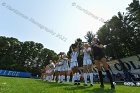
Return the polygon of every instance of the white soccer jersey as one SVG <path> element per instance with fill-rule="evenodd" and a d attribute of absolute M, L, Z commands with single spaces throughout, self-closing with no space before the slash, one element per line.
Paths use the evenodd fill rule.
<path fill-rule="evenodd" d="M 68 64 L 66 63 L 68 63 L 66 59 L 64 59 L 63 62 L 63 66 L 66 68 L 68 68 Z"/>
<path fill-rule="evenodd" d="M 58 61 L 55 65 L 55 71 L 58 71 L 59 68 L 58 63 Z"/>
<path fill-rule="evenodd" d="M 83 50 L 84 54 L 83 61 L 83 65 L 88 65 L 92 64 L 90 53 L 91 52 L 91 48 L 87 48 L 89 49 L 85 49 Z"/>
<path fill-rule="evenodd" d="M 71 57 L 71 62 L 76 61 L 77 61 L 78 53 L 79 52 L 72 52 Z"/>
<path fill-rule="evenodd" d="M 84 54 L 84 59 L 91 59 L 90 52 L 91 52 L 91 48 L 87 48 L 89 49 L 85 49 L 83 50 Z"/>
<path fill-rule="evenodd" d="M 72 68 L 76 66 L 78 66 L 77 58 L 78 56 L 78 52 L 72 52 L 71 57 L 70 68 Z"/>
<path fill-rule="evenodd" d="M 69 67 L 68 62 L 67 58 L 66 60 L 65 58 L 63 61 L 63 67 L 62 65 L 63 69 L 63 70 L 67 71 Z"/>
<path fill-rule="evenodd" d="M 62 71 L 62 67 L 63 63 L 61 59 L 58 63 L 59 67 L 58 65 L 58 71 Z"/>
<path fill-rule="evenodd" d="M 53 64 L 52 62 L 51 64 L 49 64 L 50 69 L 49 70 L 50 74 L 52 72 L 54 72 L 55 66 L 54 62 Z"/>
<path fill-rule="evenodd" d="M 54 63 L 50 63 L 52 64 L 49 64 L 50 69 L 51 68 L 55 68 L 55 64 Z"/>

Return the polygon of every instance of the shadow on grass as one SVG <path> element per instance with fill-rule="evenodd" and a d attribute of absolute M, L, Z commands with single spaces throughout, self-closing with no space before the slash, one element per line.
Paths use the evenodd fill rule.
<path fill-rule="evenodd" d="M 76 86 L 72 85 L 71 87 L 65 87 L 64 89 L 69 91 L 74 90 L 82 90 L 86 89 L 91 88 L 90 86 L 86 87 L 82 86 Z"/>
<path fill-rule="evenodd" d="M 41 81 L 37 80 L 35 81 L 37 82 L 41 82 L 52 87 L 58 87 L 69 86 L 67 87 L 72 86 L 74 85 L 71 84 L 61 83 L 51 82 L 43 81 L 39 80 Z"/>
<path fill-rule="evenodd" d="M 96 88 L 92 89 L 83 91 L 86 93 L 114 93 L 117 92 L 113 89 L 105 89 L 99 88 Z"/>
<path fill-rule="evenodd" d="M 71 84 L 61 83 L 51 82 L 47 82 L 48 85 L 52 87 L 61 87 L 66 86 L 71 87 L 72 85 Z"/>
<path fill-rule="evenodd" d="M 39 80 L 41 81 L 37 80 L 35 81 L 37 82 L 41 82 L 47 85 L 50 85 L 48 86 L 52 88 L 55 87 L 53 88 L 57 87 L 61 87 L 59 88 L 63 87 L 62 88 L 69 91 L 74 90 L 82 90 L 80 89 L 84 90 L 82 89 L 92 88 L 89 86 L 85 87 L 80 85 L 81 86 L 73 85 L 72 83 L 66 84 L 68 83 L 61 83 L 51 82 L 43 81 Z"/>
<path fill-rule="evenodd" d="M 85 92 L 83 93 L 115 93 L 116 91 L 112 89 L 108 89 L 96 88 L 92 88 L 89 86 L 85 87 L 81 85 L 80 86 L 76 86 L 75 84 L 75 86 L 71 84 L 61 83 L 52 82 L 48 82 L 44 81 L 46 82 L 37 80 L 37 82 L 41 82 L 47 85 L 49 85 L 50 88 L 54 88 L 59 87 L 57 88 L 62 88 L 67 91 L 74 93 L 73 89 L 74 90 L 81 90 Z"/>

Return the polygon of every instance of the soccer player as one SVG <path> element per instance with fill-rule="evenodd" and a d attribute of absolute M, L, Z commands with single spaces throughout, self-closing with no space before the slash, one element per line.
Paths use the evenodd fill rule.
<path fill-rule="evenodd" d="M 46 64 L 45 71 L 45 77 L 46 77 L 44 81 L 48 80 L 46 81 L 48 81 L 50 77 L 49 75 L 49 71 L 50 67 L 47 65 Z"/>
<path fill-rule="evenodd" d="M 64 80 L 65 82 L 65 78 L 67 67 L 67 61 L 66 54 L 63 54 L 62 56 L 61 63 L 62 61 L 61 70 L 61 74 L 62 72 L 61 77 L 62 77 L 61 80 L 61 84 Z"/>
<path fill-rule="evenodd" d="M 89 73 L 90 79 L 90 86 L 93 86 L 93 73 L 92 69 L 93 71 L 93 66 L 91 58 L 90 54 L 91 56 L 91 49 L 89 44 L 87 42 L 85 45 L 84 43 L 84 47 L 83 51 L 84 55 L 83 60 L 83 65 L 84 79 L 84 86 L 87 86 L 87 77 Z"/>
<path fill-rule="evenodd" d="M 69 65 L 69 61 L 65 53 L 63 56 L 63 63 L 64 75 L 68 76 L 67 77 L 67 82 L 71 81 L 70 80 L 70 75 L 72 71 Z"/>
<path fill-rule="evenodd" d="M 44 80 L 45 80 L 46 75 L 45 71 L 46 72 L 45 68 L 44 66 L 41 70 L 41 79 Z"/>
<path fill-rule="evenodd" d="M 57 82 L 58 78 L 58 70 L 57 61 L 55 59 L 54 64 L 55 65 L 54 72 L 54 81 Z"/>
<path fill-rule="evenodd" d="M 67 66 L 68 66 L 66 74 L 67 76 L 67 84 L 70 80 L 70 76 L 72 72 L 72 69 L 70 67 L 70 60 L 67 61 Z"/>
<path fill-rule="evenodd" d="M 59 61 L 58 59 L 55 64 L 55 79 L 57 83 L 59 81 L 60 83 L 60 75 L 61 67 Z"/>
<path fill-rule="evenodd" d="M 62 68 L 63 62 L 62 55 L 59 55 L 58 66 L 58 70 L 59 74 L 58 79 L 59 83 L 62 83 L 64 79 L 63 70 L 63 66 Z"/>
<path fill-rule="evenodd" d="M 55 67 L 55 65 L 52 60 L 48 61 L 51 63 L 48 65 L 50 69 L 48 70 L 49 80 L 50 81 L 51 81 L 53 80 L 53 76 Z"/>
<path fill-rule="evenodd" d="M 109 67 L 106 61 L 105 54 L 103 51 L 103 46 L 100 41 L 96 38 L 93 38 L 92 46 L 94 57 L 96 67 L 98 70 L 98 72 L 100 80 L 101 85 L 99 86 L 102 88 L 104 88 L 104 86 L 102 72 L 101 64 L 102 64 L 106 72 L 106 74 L 110 81 L 111 87 L 111 89 L 115 89 L 115 85 L 114 87 L 112 76 L 109 70 Z"/>
<path fill-rule="evenodd" d="M 72 83 L 75 85 L 80 85 L 80 77 L 78 73 L 78 64 L 77 59 L 79 52 L 78 54 L 78 49 L 75 44 L 73 48 L 72 50 L 73 50 L 71 54 L 70 68 L 72 69 L 73 74 Z"/>

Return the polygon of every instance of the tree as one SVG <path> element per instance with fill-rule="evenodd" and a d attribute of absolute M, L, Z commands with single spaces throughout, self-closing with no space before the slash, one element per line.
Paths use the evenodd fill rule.
<path fill-rule="evenodd" d="M 36 43 L 32 41 L 30 41 L 20 42 L 18 39 L 14 38 L 2 37 L 1 35 L 0 40 L 0 69 L 6 70 L 10 70 L 21 71 L 30 72 L 34 75 L 40 75 L 41 73 L 41 68 L 42 68 L 48 64 L 49 64 L 49 60 L 57 60 L 57 54 L 52 50 L 50 50 L 46 48 L 45 49 L 41 43 Z"/>
<path fill-rule="evenodd" d="M 112 56 L 114 59 L 117 58 L 121 58 L 129 56 L 136 55 L 140 53 L 140 48 L 139 50 L 140 44 L 139 46 L 140 40 L 140 15 L 140 8 L 139 1 L 135 0 L 133 0 L 133 1 L 129 6 L 127 9 L 128 11 L 125 13 L 118 12 L 118 15 L 116 16 L 114 16 L 109 20 L 97 31 L 98 37 L 103 44 L 107 45 L 106 50 L 105 48 L 106 53 L 108 56 Z"/>
<path fill-rule="evenodd" d="M 91 45 L 93 37 L 95 37 L 95 35 L 91 32 L 93 31 L 88 31 L 86 35 L 85 34 L 85 38 L 90 45 Z"/>
<path fill-rule="evenodd" d="M 131 23 L 129 24 L 134 28 L 134 32 L 133 41 L 135 44 L 135 48 L 134 49 L 136 54 L 139 54 L 140 52 L 140 47 L 139 49 L 140 45 L 139 42 L 140 44 L 140 5 L 139 0 L 132 0 L 134 1 L 130 4 L 129 5 L 126 9 L 127 9 L 128 12 L 127 12 L 129 15 L 129 19 Z"/>

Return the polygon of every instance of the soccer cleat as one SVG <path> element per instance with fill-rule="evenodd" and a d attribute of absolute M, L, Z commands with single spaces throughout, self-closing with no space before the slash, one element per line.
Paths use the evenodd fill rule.
<path fill-rule="evenodd" d="M 90 86 L 93 86 L 93 84 L 90 84 Z"/>
<path fill-rule="evenodd" d="M 100 88 L 104 88 L 104 85 L 100 85 Z"/>
<path fill-rule="evenodd" d="M 77 83 L 74 83 L 74 85 L 77 85 Z"/>
<path fill-rule="evenodd" d="M 77 85 L 80 85 L 80 83 L 77 83 Z"/>

